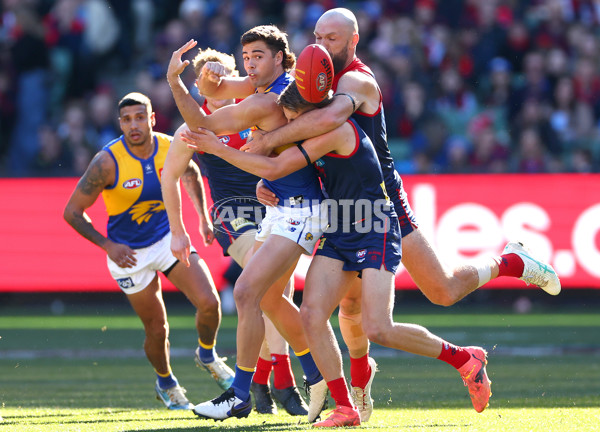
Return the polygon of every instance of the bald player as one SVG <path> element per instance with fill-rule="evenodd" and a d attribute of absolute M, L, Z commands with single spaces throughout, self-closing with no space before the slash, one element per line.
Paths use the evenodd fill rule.
<path fill-rule="evenodd" d="M 255 134 L 253 141 L 241 149 L 263 153 L 292 139 L 303 140 L 324 134 L 340 126 L 350 117 L 355 119 L 374 144 L 383 174 L 386 188 L 394 204 L 400 225 L 402 238 L 402 263 L 423 293 L 435 304 L 450 306 L 492 279 L 502 276 L 520 278 L 528 284 L 533 284 L 553 295 L 559 294 L 561 288 L 559 279 L 552 267 L 531 256 L 522 243 L 512 242 L 507 244 L 502 255 L 487 259 L 475 265 L 463 265 L 450 269 L 443 264 L 430 244 L 419 229 L 388 147 L 381 91 L 371 70 L 356 57 L 356 47 L 359 41 L 359 33 L 356 18 L 350 10 L 343 8 L 327 10 L 317 21 L 314 32 L 317 43 L 323 45 L 332 57 L 335 73 L 333 88 L 335 95 L 334 101 L 327 107 L 313 110 L 304 114 L 282 127 L 264 134 Z M 360 284 L 357 279 L 354 289 L 340 302 L 339 317 L 340 327 L 351 356 L 352 394 L 361 414 L 362 421 L 367 421 L 373 409 L 370 388 L 375 372 L 375 361 L 368 356 L 368 341 L 362 327 Z M 468 385 L 474 408 L 480 413 L 487 405 L 491 391 L 489 386 L 474 381 Z M 445 349 L 438 358 L 456 358 L 455 365 L 464 364 L 471 358 L 463 352 L 453 355 Z M 257 195 L 262 202 L 274 204 L 276 198 L 264 188 L 257 191 Z"/>

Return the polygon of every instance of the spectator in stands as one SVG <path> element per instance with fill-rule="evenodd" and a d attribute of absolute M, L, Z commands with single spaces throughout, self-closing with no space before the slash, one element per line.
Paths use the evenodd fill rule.
<path fill-rule="evenodd" d="M 504 142 L 500 132 L 511 133 L 510 150 L 517 152 L 521 132 L 530 125 L 519 119 L 525 105 L 533 98 L 539 104 L 540 118 L 535 125 L 547 152 L 564 159 L 566 169 L 571 169 L 572 153 L 580 148 L 590 150 L 593 162 L 600 152 L 592 125 L 600 124 L 600 76 L 596 67 L 600 60 L 597 32 L 600 14 L 592 1 L 543 0 L 527 2 L 455 0 L 367 1 L 351 2 L 362 29 L 358 55 L 372 66 L 384 91 L 389 140 L 406 139 L 405 85 L 415 82 L 420 85 L 433 115 L 443 119 L 449 132 L 436 147 L 435 156 L 421 145 L 395 152 L 421 172 L 461 172 L 448 156 L 451 149 L 460 160 L 468 148 L 457 143 L 471 142 L 467 123 L 483 110 L 492 117 L 497 138 Z M 0 157 L 13 174 L 35 174 L 34 160 L 38 151 L 39 125 L 59 125 L 72 101 L 83 100 L 87 129 L 99 129 L 94 112 L 102 102 L 105 82 L 118 91 L 140 90 L 159 99 L 164 92 L 161 86 L 172 51 L 193 36 L 201 46 L 212 45 L 239 58 L 237 35 L 254 25 L 275 22 L 287 31 L 292 48 L 297 54 L 311 40 L 314 23 L 325 9 L 337 6 L 333 0 L 250 1 L 182 0 L 170 1 L 138 0 L 131 2 L 112 0 L 2 0 L 0 7 Z M 157 105 L 160 126 L 168 133 L 180 119 L 167 99 L 164 106 Z M 572 80 L 574 106 L 557 106 L 556 93 L 568 94 L 566 79 Z M 192 73 L 181 77 L 196 97 Z M 417 140 L 431 131 L 420 126 L 413 128 Z M 72 156 L 84 157 L 80 147 L 74 147 Z M 9 141 L 13 143 L 11 153 L 14 164 L 8 161 Z M 540 124 L 550 122 L 550 133 Z"/>

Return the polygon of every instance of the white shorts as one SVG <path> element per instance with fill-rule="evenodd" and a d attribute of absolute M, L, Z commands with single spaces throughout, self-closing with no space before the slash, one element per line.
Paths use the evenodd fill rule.
<path fill-rule="evenodd" d="M 134 249 L 136 252 L 135 256 L 137 263 L 133 268 L 121 268 L 107 256 L 107 265 L 111 275 L 125 294 L 134 294 L 141 291 L 150 284 L 156 275 L 157 270 L 163 272 L 168 270 L 178 261 L 173 255 L 170 249 L 171 239 L 171 234 L 170 232 L 159 241 L 147 247 L 138 249 Z M 195 252 L 193 245 L 190 251 Z"/>
<path fill-rule="evenodd" d="M 302 247 L 308 255 L 312 255 L 316 244 L 323 233 L 327 226 L 327 218 L 322 216 L 320 204 L 316 204 L 311 207 L 304 207 L 294 208 L 279 206 L 274 207 L 270 206 L 266 206 L 266 215 L 259 226 L 255 238 L 257 241 L 264 242 L 270 234 L 286 237 Z"/>

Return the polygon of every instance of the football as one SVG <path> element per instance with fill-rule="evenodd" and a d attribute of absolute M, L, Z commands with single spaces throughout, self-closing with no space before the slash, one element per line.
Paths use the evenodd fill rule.
<path fill-rule="evenodd" d="M 328 52 L 320 45 L 316 44 L 312 44 L 305 47 L 298 57 L 296 63 L 296 83 L 301 96 L 308 101 L 312 103 L 318 103 L 324 100 L 327 96 L 331 88 L 334 74 L 332 61 Z"/>

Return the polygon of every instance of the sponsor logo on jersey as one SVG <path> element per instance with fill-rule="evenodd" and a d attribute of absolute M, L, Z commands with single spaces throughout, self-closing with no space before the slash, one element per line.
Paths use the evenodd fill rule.
<path fill-rule="evenodd" d="M 314 238 L 313 234 L 309 232 L 305 236 L 305 240 L 308 241 L 312 241 Z"/>
<path fill-rule="evenodd" d="M 129 179 L 124 182 L 123 181 L 122 187 L 125 189 L 134 189 L 141 186 L 142 184 L 142 180 L 138 178 L 132 178 L 134 179 Z"/>
<path fill-rule="evenodd" d="M 121 289 L 125 289 L 132 288 L 134 285 L 133 280 L 130 278 L 132 277 L 128 277 L 124 278 L 116 279 L 116 283 L 117 282 Z"/>
<path fill-rule="evenodd" d="M 153 170 L 151 164 L 147 163 L 149 164 L 146 164 L 144 168 L 145 168 L 145 172 L 147 173 L 151 173 Z"/>

